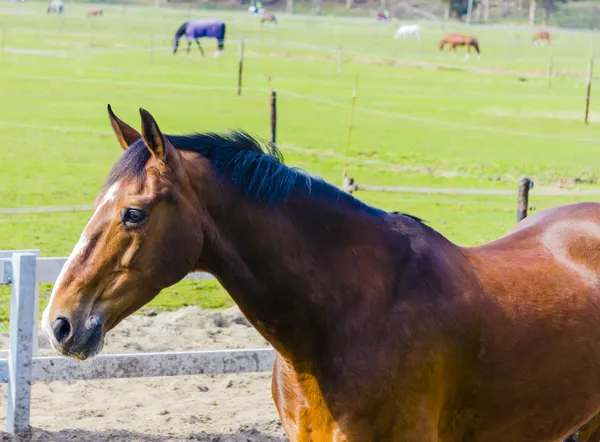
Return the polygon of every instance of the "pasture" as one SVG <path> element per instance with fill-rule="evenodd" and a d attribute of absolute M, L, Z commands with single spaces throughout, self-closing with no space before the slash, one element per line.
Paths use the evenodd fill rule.
<path fill-rule="evenodd" d="M 585 73 L 598 36 L 589 33 L 553 32 L 552 47 L 532 47 L 530 29 L 464 27 L 454 23 L 423 24 L 421 41 L 394 41 L 393 35 L 400 23 L 389 24 L 368 20 L 279 16 L 279 26 L 260 25 L 260 19 L 241 12 L 204 11 L 184 8 L 103 5 L 103 17 L 85 18 L 90 5 L 67 4 L 63 16 L 46 15 L 46 3 L 4 3 L 0 8 L 0 134 L 0 208 L 91 204 L 120 150 L 107 121 L 106 106 L 109 102 L 121 118 L 138 128 L 140 106 L 152 112 L 165 132 L 175 134 L 240 128 L 266 139 L 269 135 L 269 89 L 278 90 L 278 144 L 288 162 L 339 185 L 344 167 L 352 91 L 358 75 L 358 95 L 348 159 L 348 173 L 361 184 L 504 189 L 516 190 L 519 175 L 530 175 L 537 184 L 530 201 L 539 209 L 581 200 L 599 200 L 598 196 L 535 196 L 537 188 L 593 188 L 600 172 L 600 109 L 592 99 L 590 125 L 583 125 Z M 501 235 L 515 223 L 516 197 L 360 192 L 356 196 L 373 205 L 418 215 L 453 241 L 463 245 L 478 245 Z M 0 215 L 0 249 L 39 248 L 43 256 L 66 256 L 72 249 L 91 212 L 64 213 Z M 217 42 L 203 39 L 205 58 L 193 46 L 191 54 L 169 52 L 172 34 L 186 18 L 215 15 L 228 24 L 224 58 L 212 59 Z M 154 308 L 173 309 L 187 304 L 222 309 L 232 303 L 216 283 L 187 281 L 170 288 L 152 302 Z M 437 42 L 447 32 L 464 31 L 478 36 L 483 59 L 462 61 L 464 49 L 455 57 L 437 50 Z M 246 41 L 242 97 L 236 95 L 238 40 Z M 0 289 L 0 323 L 7 321 L 8 289 Z M 546 73 L 551 55 L 555 74 L 549 89 Z M 343 73 L 338 72 L 338 48 L 344 51 Z"/>

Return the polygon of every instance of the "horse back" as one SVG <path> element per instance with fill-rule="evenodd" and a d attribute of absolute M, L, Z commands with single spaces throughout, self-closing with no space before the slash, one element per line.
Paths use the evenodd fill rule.
<path fill-rule="evenodd" d="M 520 222 L 511 232 L 497 240 L 482 246 L 465 249 L 483 281 L 494 282 L 493 274 L 502 274 L 504 280 L 511 280 L 520 287 L 524 297 L 529 293 L 545 297 L 552 296 L 558 291 L 572 290 L 579 293 L 600 290 L 600 203 L 579 203 L 550 209 L 535 214 Z"/>

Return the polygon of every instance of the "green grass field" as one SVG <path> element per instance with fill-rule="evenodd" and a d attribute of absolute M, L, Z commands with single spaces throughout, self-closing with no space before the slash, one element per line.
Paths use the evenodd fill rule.
<path fill-rule="evenodd" d="M 260 27 L 258 19 L 243 13 L 210 11 L 210 15 L 222 17 L 229 24 L 224 58 L 212 59 L 215 41 L 203 41 L 208 56 L 202 58 L 197 51 L 172 55 L 168 48 L 173 31 L 189 16 L 207 16 L 209 12 L 187 9 L 105 6 L 105 17 L 89 20 L 84 17 L 88 6 L 68 4 L 62 17 L 45 15 L 46 3 L 4 4 L 0 9 L 0 134 L 0 207 L 53 206 L 91 204 L 120 150 L 107 121 L 106 106 L 109 102 L 120 117 L 135 126 L 139 124 L 138 107 L 149 109 L 166 132 L 221 131 L 240 128 L 260 137 L 269 138 L 269 89 L 278 91 L 278 141 L 287 162 L 340 185 L 345 155 L 352 91 L 358 74 L 358 95 L 347 170 L 359 183 L 413 186 L 516 189 L 518 176 L 526 174 L 535 179 L 537 188 L 560 186 L 592 187 L 600 173 L 600 111 L 592 100 L 591 125 L 582 124 L 587 63 L 597 37 L 584 33 L 556 32 L 552 48 L 530 46 L 531 32 L 477 27 L 466 31 L 479 36 L 483 59 L 466 61 L 435 50 L 442 34 L 463 29 L 457 24 L 424 25 L 422 42 L 392 40 L 397 24 L 281 16 L 279 27 Z M 361 192 L 357 197 L 383 208 L 408 212 L 422 217 L 455 242 L 464 245 L 482 244 L 506 232 L 515 222 L 516 200 L 512 197 L 453 196 Z M 37 215 L 0 215 L 0 249 L 39 248 L 43 256 L 67 256 L 91 213 L 81 212 Z M 165 291 L 151 304 L 158 309 L 193 304 L 219 308 L 232 304 L 216 283 L 184 282 Z M 532 202 L 539 209 L 580 200 L 595 200 L 599 197 L 538 197 L 533 190 Z M 238 42 L 245 40 L 244 89 L 242 97 L 236 95 Z M 8 289 L 0 288 L 0 322 L 7 321 Z M 553 57 L 555 75 L 549 90 L 546 75 L 549 55 Z M 343 74 L 338 73 L 338 47 L 344 50 Z"/>

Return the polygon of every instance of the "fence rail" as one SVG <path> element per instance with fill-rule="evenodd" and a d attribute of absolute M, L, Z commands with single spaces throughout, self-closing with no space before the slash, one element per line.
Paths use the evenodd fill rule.
<path fill-rule="evenodd" d="M 11 284 L 11 301 L 9 343 L 9 352 L 0 352 L 0 383 L 8 383 L 7 404 L 7 432 L 12 433 L 21 433 L 29 428 L 31 395 L 31 383 L 41 381 L 59 381 L 182 375 L 266 372 L 271 370 L 275 356 L 274 349 L 256 349 L 120 354 L 98 355 L 90 365 L 64 357 L 37 357 L 37 329 L 39 305 L 39 282 L 54 283 L 67 259 L 39 257 L 39 250 L 23 250 L 19 251 L 0 251 L 0 284 Z M 207 273 L 197 272 L 188 275 L 186 279 L 205 279 L 213 277 Z"/>
<path fill-rule="evenodd" d="M 483 189 L 449 188 L 415 187 L 388 186 L 381 186 L 357 184 L 354 178 L 344 175 L 341 187 L 345 192 L 352 193 L 358 191 L 395 192 L 404 193 L 438 194 L 457 195 L 474 195 L 501 196 L 514 195 L 513 191 L 501 189 Z M 519 180 L 519 185 L 517 193 L 517 221 L 520 221 L 526 217 L 529 209 L 529 191 L 533 188 L 534 184 L 532 180 L 527 177 L 521 177 Z M 562 195 L 558 192 L 554 193 L 548 191 L 537 193 L 548 195 Z M 589 193 L 578 193 L 581 194 L 591 194 Z"/>

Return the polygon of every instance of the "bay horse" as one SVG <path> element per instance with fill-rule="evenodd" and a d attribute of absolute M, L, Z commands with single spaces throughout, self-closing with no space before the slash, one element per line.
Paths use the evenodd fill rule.
<path fill-rule="evenodd" d="M 535 31 L 532 41 L 532 43 L 536 44 L 540 44 L 542 41 L 546 41 L 549 46 L 551 43 L 551 37 L 549 32 L 547 31 L 537 31 L 536 33 Z"/>
<path fill-rule="evenodd" d="M 86 14 L 86 17 L 97 16 L 102 16 L 103 14 L 103 9 L 101 8 L 94 8 L 89 10 L 88 10 Z"/>
<path fill-rule="evenodd" d="M 552 442 L 563 439 L 590 420 L 581 433 L 594 431 L 594 417 L 600 409 L 600 203 L 581 203 L 549 209 L 525 219 L 512 232 L 488 244 L 476 247 L 459 247 L 414 216 L 392 213 L 367 205 L 326 182 L 284 165 L 279 154 L 266 154 L 259 143 L 245 133 L 165 136 L 149 112 L 141 109 L 141 134 L 116 116 L 108 106 L 109 121 L 124 152 L 111 171 L 95 202 L 95 210 L 55 283 L 41 322 L 53 348 L 63 355 L 86 360 L 101 351 L 105 335 L 125 318 L 192 271 L 209 271 L 223 285 L 255 328 L 272 344 L 277 353 L 271 389 L 284 428 L 291 441 L 370 442 Z"/>
<path fill-rule="evenodd" d="M 456 46 L 466 46 L 466 53 L 464 59 L 467 60 L 470 54 L 470 48 L 473 47 L 477 53 L 477 59 L 480 60 L 480 51 L 478 41 L 476 37 L 468 35 L 460 34 L 449 34 L 440 41 L 439 46 L 439 50 L 442 51 L 445 45 L 448 44 L 450 45 L 450 51 L 456 55 Z"/>
<path fill-rule="evenodd" d="M 192 41 L 196 42 L 200 50 L 202 56 L 204 56 L 204 52 L 199 40 L 201 37 L 216 38 L 218 46 L 213 58 L 217 58 L 221 55 L 224 48 L 224 42 L 226 31 L 226 26 L 224 22 L 217 20 L 194 19 L 185 22 L 178 28 L 173 39 L 172 50 L 174 55 L 177 51 L 180 38 L 185 35 L 188 43 L 187 52 L 189 55 Z"/>
<path fill-rule="evenodd" d="M 401 36 L 405 40 L 410 36 L 414 37 L 418 41 L 420 41 L 420 29 L 421 31 L 420 25 L 414 24 L 412 25 L 404 25 L 399 27 L 394 36 L 395 40 L 398 40 Z"/>
<path fill-rule="evenodd" d="M 276 24 L 278 24 L 276 16 L 273 13 L 269 12 L 265 12 L 261 18 L 261 25 L 266 22 L 270 22 Z"/>

